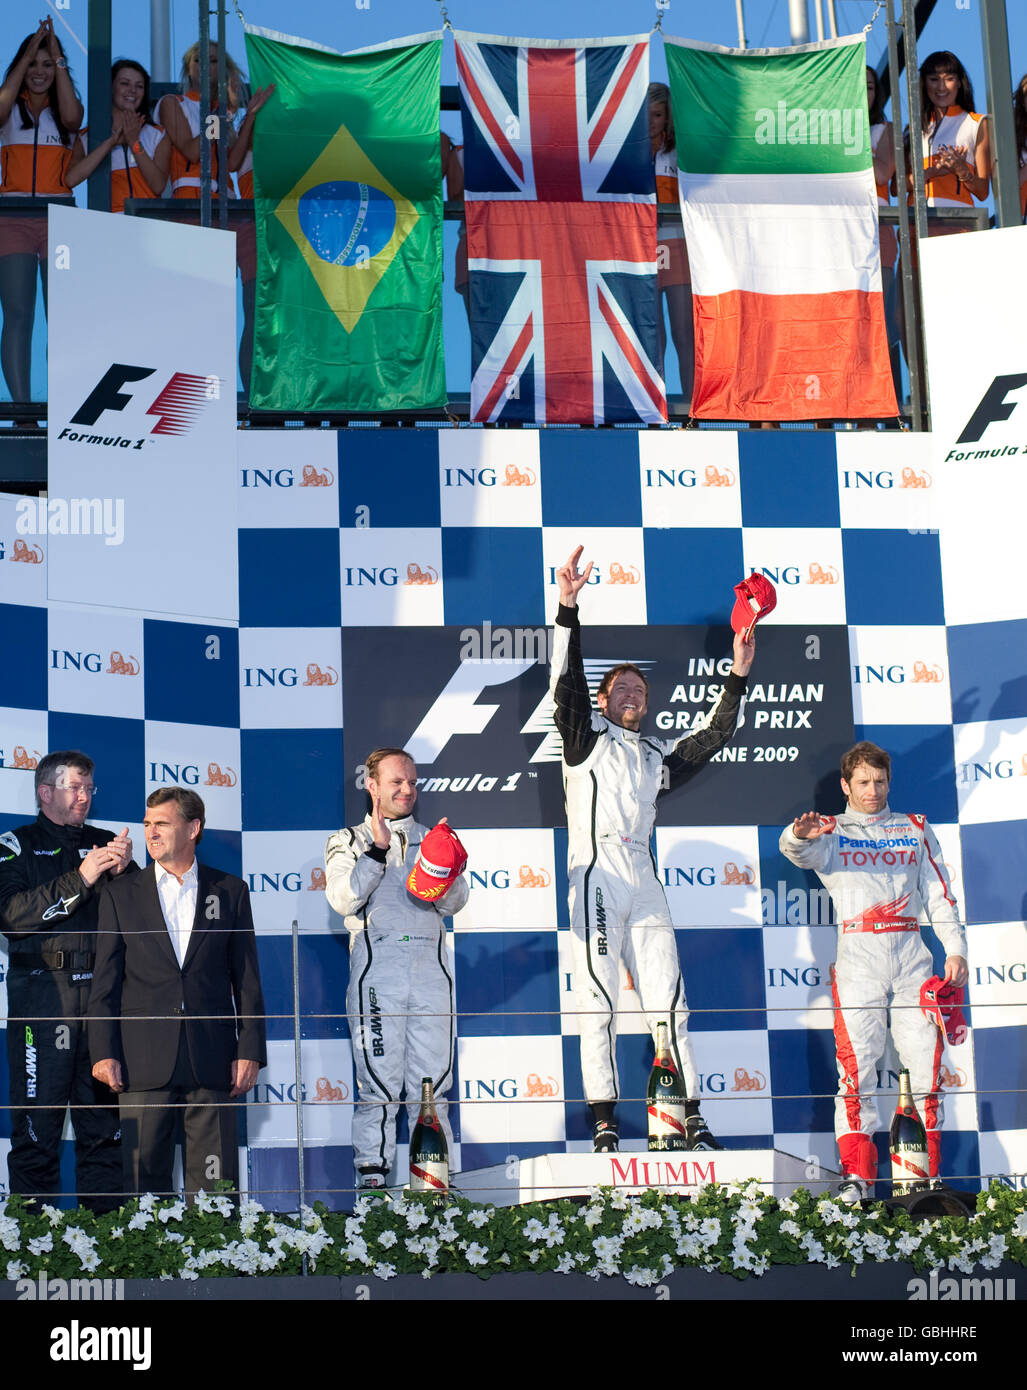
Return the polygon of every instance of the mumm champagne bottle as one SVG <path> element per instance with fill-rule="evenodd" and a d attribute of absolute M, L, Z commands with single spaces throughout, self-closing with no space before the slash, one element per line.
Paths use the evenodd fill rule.
<path fill-rule="evenodd" d="M 890 1148 L 893 1195 L 906 1195 L 927 1188 L 929 1180 L 929 1165 L 926 1132 L 913 1100 L 909 1070 L 901 1070 L 898 1103 L 890 1129 Z"/>
<path fill-rule="evenodd" d="M 666 1023 L 657 1023 L 656 1051 L 647 1089 L 648 1123 L 648 1147 L 650 1151 L 665 1151 L 682 1150 L 687 1148 L 685 1114 L 685 1088 L 675 1066 L 668 1039 L 668 1027 Z"/>
<path fill-rule="evenodd" d="M 431 1078 L 425 1077 L 422 1081 L 422 1092 L 419 1116 L 410 1141 L 409 1176 L 408 1191 L 449 1192 L 448 1146 L 437 1115 Z"/>

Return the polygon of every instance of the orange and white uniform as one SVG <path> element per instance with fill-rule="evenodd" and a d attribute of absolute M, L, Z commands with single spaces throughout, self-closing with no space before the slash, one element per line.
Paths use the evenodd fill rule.
<path fill-rule="evenodd" d="M 897 241 L 896 230 L 890 226 L 881 225 L 879 229 L 881 261 L 882 268 L 893 267 L 897 261 Z M 878 144 L 889 127 L 887 123 L 877 123 L 870 128 L 870 137 L 872 153 L 876 155 Z M 876 186 L 878 206 L 886 206 L 890 203 L 889 192 L 887 183 L 877 183 Z"/>
<path fill-rule="evenodd" d="M 110 211 L 123 214 L 126 198 L 154 198 L 164 194 L 154 194 L 138 165 L 132 149 L 128 150 L 126 163 L 126 147 L 119 143 L 111 152 L 111 186 Z M 145 124 L 140 131 L 138 142 L 149 157 L 155 159 L 157 149 L 166 134 L 161 127 L 151 124 Z M 84 150 L 88 152 L 88 127 L 80 132 Z"/>
<path fill-rule="evenodd" d="M 73 140 L 63 144 L 50 106 L 43 108 L 36 122 L 25 128 L 20 107 L 16 102 L 7 120 L 0 130 L 0 195 L 21 197 L 32 196 L 72 196 L 72 191 L 65 180 L 71 157 Z"/>
<path fill-rule="evenodd" d="M 940 120 L 934 119 L 929 130 L 921 133 L 924 170 L 937 166 L 940 162 L 937 152 L 944 146 L 965 147 L 965 160 L 976 169 L 975 153 L 984 115 L 977 113 L 967 112 L 958 106 L 950 106 Z M 973 195 L 951 172 L 931 181 L 926 188 L 927 207 L 958 207 L 975 205 Z M 913 202 L 913 195 L 909 194 L 909 203 Z"/>
<path fill-rule="evenodd" d="M 172 196 L 178 198 L 198 198 L 200 194 L 200 162 L 190 163 L 182 152 L 172 143 L 170 170 Z M 179 103 L 193 137 L 199 137 L 201 133 L 199 92 L 191 91 L 185 95 L 179 95 L 175 98 Z M 217 173 L 218 147 L 216 142 L 211 142 L 212 193 L 218 193 Z M 229 179 L 229 198 L 236 196 Z"/>
<path fill-rule="evenodd" d="M 658 284 L 660 288 L 671 285 L 690 284 L 690 270 L 683 228 L 677 221 L 660 222 L 658 229 Z M 676 151 L 661 149 L 654 158 L 657 200 L 657 205 L 679 207 L 678 169 Z"/>

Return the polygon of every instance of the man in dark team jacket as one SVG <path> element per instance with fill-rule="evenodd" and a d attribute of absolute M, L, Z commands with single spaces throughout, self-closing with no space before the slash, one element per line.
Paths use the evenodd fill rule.
<path fill-rule="evenodd" d="M 76 1186 L 81 1206 L 100 1212 L 117 1208 L 122 1187 L 119 1114 L 110 1092 L 92 1078 L 84 1019 L 95 957 L 98 899 L 104 885 L 122 873 L 136 870 L 127 828 L 117 834 L 85 824 L 94 791 L 94 762 L 81 752 L 66 750 L 45 755 L 34 774 L 39 815 L 35 821 L 0 836 L 0 927 L 9 943 L 7 1051 L 9 1059 L 12 1133 L 8 1167 L 10 1192 L 52 1197 L 60 1192 L 59 1152 L 66 1107 L 71 1104 L 76 1143 Z"/>

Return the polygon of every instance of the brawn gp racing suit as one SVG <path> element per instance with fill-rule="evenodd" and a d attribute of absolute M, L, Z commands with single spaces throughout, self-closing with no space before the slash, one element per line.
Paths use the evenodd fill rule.
<path fill-rule="evenodd" d="M 616 1101 L 619 1091 L 616 1051 L 616 1003 L 621 958 L 631 973 L 651 1032 L 661 1020 L 668 1023 L 672 1051 L 690 1101 L 698 1102 L 699 1081 L 687 1032 L 687 1005 L 671 918 L 650 846 L 658 794 L 664 785 L 675 786 L 693 776 L 733 735 L 746 680 L 731 672 L 703 727 L 676 741 L 650 738 L 620 726 L 594 710 L 582 662 L 578 609 L 560 604 L 555 625 L 551 677 L 556 723 L 563 742 L 563 772 L 567 811 L 570 921 L 584 1088 L 588 1103 Z"/>
<path fill-rule="evenodd" d="M 909 1069 L 914 1099 L 926 1129 L 931 1177 L 938 1176 L 942 1111 L 939 1076 L 944 1038 L 938 1027 L 924 1016 L 920 1007 L 920 988 L 934 973 L 931 955 L 920 933 L 921 918 L 930 922 L 949 956 L 966 956 L 967 948 L 937 840 L 924 816 L 897 813 L 887 808 L 871 815 L 848 808 L 838 817 L 820 817 L 825 832 L 813 839 L 800 839 L 789 824 L 780 836 L 780 851 L 800 868 L 815 871 L 831 895 L 838 923 L 838 949 L 832 977 L 839 1090 L 835 1106 L 835 1129 L 843 1171 L 873 1183 L 878 1161 L 874 1144 L 876 1069 L 885 1047 L 889 1008 L 892 1035 L 902 1066 Z"/>
<path fill-rule="evenodd" d="M 376 848 L 369 815 L 362 824 L 332 834 L 325 851 L 327 898 L 333 909 L 343 917 L 350 936 L 350 975 L 346 1001 L 358 1091 L 351 1132 L 357 1173 L 387 1174 L 392 1167 L 396 1148 L 396 1119 L 404 1090 L 411 1131 L 418 1117 L 422 1078 L 432 1077 L 437 1113 L 451 1151 L 453 1140 L 445 1097 L 453 1080 L 454 1024 L 453 982 L 446 958 L 444 917 L 463 909 L 468 897 L 468 881 L 461 875 L 437 903 L 427 904 L 407 892 L 406 881 L 428 829 L 409 816 L 388 821 L 391 838 L 387 851 Z"/>
<path fill-rule="evenodd" d="M 75 1135 L 76 1186 L 81 1206 L 100 1212 L 116 1208 L 123 1188 L 118 1102 L 112 1092 L 92 1077 L 85 1023 L 95 952 L 99 894 L 111 876 L 106 872 L 90 887 L 78 871 L 88 851 L 113 839 L 112 831 L 89 826 L 60 826 L 41 813 L 34 822 L 0 836 L 0 928 L 9 940 L 7 1053 L 10 1067 L 11 1147 L 8 1162 L 10 1192 L 56 1195 L 60 1191 L 59 1156 L 66 1107 L 70 1104 Z"/>

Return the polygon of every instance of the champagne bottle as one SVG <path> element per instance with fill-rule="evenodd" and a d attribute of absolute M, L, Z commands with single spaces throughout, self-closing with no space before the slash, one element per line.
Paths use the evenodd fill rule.
<path fill-rule="evenodd" d="M 650 1151 L 667 1151 L 682 1150 L 687 1147 L 685 1109 L 686 1093 L 682 1080 L 677 1071 L 668 1041 L 668 1024 L 657 1023 L 656 1051 L 647 1089 L 648 1123 L 648 1147 Z"/>
<path fill-rule="evenodd" d="M 419 1116 L 410 1141 L 409 1178 L 408 1191 L 429 1191 L 445 1194 L 449 1189 L 448 1145 L 437 1114 L 431 1077 L 424 1077 L 422 1081 L 422 1092 Z"/>
<path fill-rule="evenodd" d="M 929 1165 L 926 1132 L 913 1100 L 909 1070 L 900 1071 L 900 1084 L 897 1108 L 890 1127 L 890 1149 L 893 1195 L 907 1195 L 927 1188 L 929 1181 Z"/>

